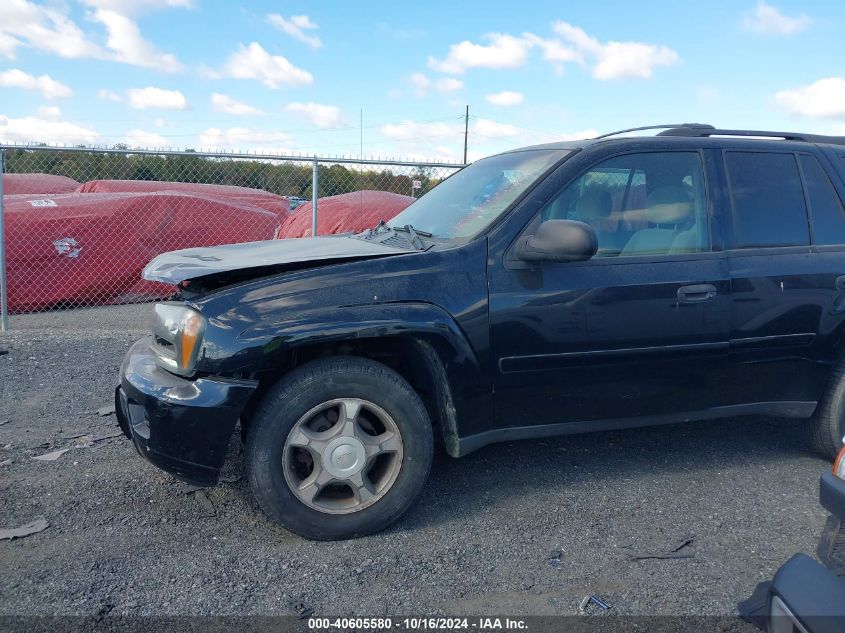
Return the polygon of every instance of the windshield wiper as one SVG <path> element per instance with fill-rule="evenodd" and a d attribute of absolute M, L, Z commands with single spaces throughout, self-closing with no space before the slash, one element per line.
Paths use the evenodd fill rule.
<path fill-rule="evenodd" d="M 389 228 L 386 223 L 383 219 L 374 227 L 363 230 L 363 234 L 370 236 L 378 235 L 379 231 L 383 229 L 386 230 L 390 230 L 390 226 Z"/>
<path fill-rule="evenodd" d="M 399 226 L 388 227 L 396 231 L 403 231 L 415 234 L 420 236 L 427 237 L 432 237 L 432 233 L 418 229 L 415 229 L 412 225 L 408 224 L 409 225 Z"/>
<path fill-rule="evenodd" d="M 388 245 L 404 248 L 398 244 L 392 243 L 397 233 L 402 232 L 408 233 L 408 237 L 402 236 L 399 240 L 400 244 L 404 242 L 408 243 L 411 247 L 421 251 L 425 251 L 429 248 L 421 241 L 420 236 L 428 237 L 432 237 L 431 233 L 416 230 L 410 225 L 406 225 L 402 227 L 390 227 L 382 220 L 374 227 L 367 229 L 352 237 L 369 241 L 384 243 Z"/>
<path fill-rule="evenodd" d="M 412 244 L 414 246 L 419 250 L 427 250 L 419 236 L 432 237 L 432 233 L 420 230 L 415 230 L 413 226 L 409 224 L 400 227 L 396 226 L 390 228 L 395 231 L 403 231 L 408 233 Z"/>

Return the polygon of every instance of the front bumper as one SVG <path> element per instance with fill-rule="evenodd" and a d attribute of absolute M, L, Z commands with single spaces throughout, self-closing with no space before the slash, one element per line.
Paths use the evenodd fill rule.
<path fill-rule="evenodd" d="M 772 581 L 769 591 L 769 632 L 774 633 L 793 630 L 792 625 L 798 621 L 806 633 L 841 633 L 845 628 L 845 580 L 836 576 L 824 567 L 804 554 L 796 554 L 779 569 Z"/>
<path fill-rule="evenodd" d="M 821 505 L 831 513 L 820 539 L 817 553 L 824 566 L 803 554 L 796 554 L 779 569 L 771 582 L 760 583 L 751 597 L 739 605 L 740 615 L 769 633 L 800 631 L 808 633 L 840 633 L 845 630 L 845 482 L 829 472 L 821 477 L 819 498 Z"/>
<path fill-rule="evenodd" d="M 149 347 L 150 340 L 146 338 L 138 341 L 131 347 L 122 364 L 120 375 L 120 384 L 115 391 L 115 407 L 119 425 L 123 431 L 133 442 L 139 453 L 153 464 L 182 480 L 199 485 L 216 485 L 236 422 L 257 386 L 256 381 L 211 377 L 189 380 L 170 373 L 160 367 Z"/>

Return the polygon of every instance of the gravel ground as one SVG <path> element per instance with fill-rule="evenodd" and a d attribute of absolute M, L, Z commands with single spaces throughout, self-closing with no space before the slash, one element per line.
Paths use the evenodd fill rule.
<path fill-rule="evenodd" d="M 807 454 L 800 424 L 755 418 L 595 434 L 491 446 L 460 460 L 437 455 L 430 481 L 415 507 L 387 532 L 349 542 L 311 543 L 274 527 L 261 515 L 246 486 L 239 440 L 233 438 L 223 484 L 201 493 L 187 493 L 186 486 L 143 461 L 122 436 L 87 442 L 116 431 L 115 416 L 99 417 L 95 410 L 110 403 L 121 358 L 132 341 L 144 334 L 149 306 L 131 306 L 12 317 L 12 331 L 0 339 L 0 396 L 0 467 L 0 527 L 17 527 L 43 516 L 51 525 L 43 532 L 0 544 L 0 615 L 289 614 L 290 603 L 306 603 L 318 614 L 379 616 L 385 614 L 576 614 L 581 597 L 592 591 L 611 604 L 615 614 L 727 615 L 796 551 L 813 552 L 825 517 L 817 501 L 818 476 L 829 465 Z M 685 535 L 695 539 L 683 550 L 691 559 L 630 561 L 624 549 L 662 549 Z M 55 461 L 39 462 L 31 457 L 62 448 L 72 449 Z"/>

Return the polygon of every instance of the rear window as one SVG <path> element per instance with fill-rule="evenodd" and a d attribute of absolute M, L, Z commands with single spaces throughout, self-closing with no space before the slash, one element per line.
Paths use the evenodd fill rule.
<path fill-rule="evenodd" d="M 801 154 L 799 158 L 803 172 L 812 221 L 814 243 L 823 245 L 838 244 L 845 244 L 845 213 L 842 202 L 824 170 L 814 156 Z"/>
<path fill-rule="evenodd" d="M 809 245 L 809 229 L 802 185 L 795 156 L 791 154 L 760 152 L 732 152 L 726 152 L 725 157 L 733 209 L 733 221 L 736 247 L 741 248 L 784 246 Z"/>

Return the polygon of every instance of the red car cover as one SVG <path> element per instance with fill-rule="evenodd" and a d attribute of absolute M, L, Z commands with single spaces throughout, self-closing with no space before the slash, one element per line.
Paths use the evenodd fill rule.
<path fill-rule="evenodd" d="M 169 297 L 174 287 L 142 280 L 140 274 L 144 266 L 158 254 L 183 248 L 272 239 L 278 234 L 279 215 L 243 202 L 171 192 L 155 193 L 104 193 L 4 196 L 5 210 L 9 310 L 15 312 L 93 304 L 116 303 Z"/>
<path fill-rule="evenodd" d="M 134 193 L 145 192 L 162 192 L 166 191 L 196 194 L 206 197 L 212 197 L 230 200 L 242 201 L 277 214 L 284 220 L 291 211 L 290 203 L 288 199 L 263 190 L 238 186 L 158 181 L 134 180 L 93 180 L 80 185 L 76 190 L 83 193 L 130 192 Z"/>
<path fill-rule="evenodd" d="M 3 191 L 5 195 L 55 193 L 67 193 L 76 191 L 81 183 L 68 177 L 41 173 L 28 173 L 26 174 L 4 174 L 3 179 Z"/>
<path fill-rule="evenodd" d="M 382 220 L 388 222 L 415 201 L 415 198 L 395 193 L 367 190 L 322 198 L 318 199 L 318 235 L 324 235 L 351 232 L 359 232 L 375 226 Z M 309 201 L 297 207 L 280 229 L 280 238 L 307 237 L 311 235 L 312 220 L 311 205 Z"/>

